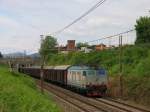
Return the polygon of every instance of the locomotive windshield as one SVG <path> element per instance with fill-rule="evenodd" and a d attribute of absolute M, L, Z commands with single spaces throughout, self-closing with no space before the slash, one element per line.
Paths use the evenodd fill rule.
<path fill-rule="evenodd" d="M 83 76 L 86 76 L 86 71 L 83 71 Z"/>
<path fill-rule="evenodd" d="M 99 84 L 106 83 L 107 78 L 106 71 L 105 69 L 99 69 L 95 70 L 87 70 L 86 73 L 87 73 L 86 76 L 86 83 L 89 84 Z"/>
<path fill-rule="evenodd" d="M 88 73 L 88 75 L 95 75 L 95 71 L 93 70 L 89 70 Z"/>

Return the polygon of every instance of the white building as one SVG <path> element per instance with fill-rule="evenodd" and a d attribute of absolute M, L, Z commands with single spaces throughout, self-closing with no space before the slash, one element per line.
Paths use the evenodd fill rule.
<path fill-rule="evenodd" d="M 85 53 L 89 53 L 93 50 L 86 47 L 81 47 L 81 50 L 79 50 Z"/>

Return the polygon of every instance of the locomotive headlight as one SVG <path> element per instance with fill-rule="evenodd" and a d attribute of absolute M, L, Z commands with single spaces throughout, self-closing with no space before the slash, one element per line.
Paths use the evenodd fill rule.
<path fill-rule="evenodd" d="M 86 82 L 86 85 L 90 85 L 90 82 Z"/>
<path fill-rule="evenodd" d="M 84 84 L 82 84 L 82 87 L 85 88 L 87 86 Z"/>

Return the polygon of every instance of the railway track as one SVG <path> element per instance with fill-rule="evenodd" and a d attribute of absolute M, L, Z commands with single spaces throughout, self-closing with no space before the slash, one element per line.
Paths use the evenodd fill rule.
<path fill-rule="evenodd" d="M 101 109 L 88 104 L 88 103 L 83 102 L 71 96 L 70 96 L 59 90 L 57 89 L 59 88 L 55 88 L 55 86 L 48 83 L 45 83 L 44 85 L 44 89 L 50 92 L 51 92 L 61 99 L 69 103 L 75 107 L 79 109 L 77 110 L 82 110 L 79 112 L 107 112 Z M 40 82 L 38 80 L 37 82 L 38 86 L 40 86 Z"/>
<path fill-rule="evenodd" d="M 57 95 L 54 93 L 51 92 L 51 95 L 54 97 L 57 103 L 58 101 L 60 101 L 59 103 L 61 102 L 61 103 L 63 103 L 63 106 L 67 107 L 67 108 L 72 107 L 74 109 L 75 112 L 89 112 L 83 108 L 69 101 L 66 101 L 67 100 L 61 97 L 59 95 Z M 49 92 L 49 90 L 45 88 L 44 88 L 44 91 Z M 65 110 L 65 112 L 70 112 L 70 110 L 68 108 L 67 111 Z M 40 89 L 40 86 L 38 85 L 39 90 Z M 68 106 L 65 106 L 68 105 Z M 65 108 L 64 108 L 65 109 Z M 71 110 L 72 110 L 72 109 Z"/>
<path fill-rule="evenodd" d="M 112 100 L 108 99 L 99 98 L 93 99 L 95 98 L 88 98 L 75 93 L 70 91 L 54 85 L 46 82 L 44 84 L 44 89 L 53 93 L 64 100 L 75 106 L 81 110 L 81 112 L 150 112 L 150 111 L 138 108 L 139 107 L 134 107 L 130 105 L 124 104 L 116 101 L 116 102 Z M 40 82 L 38 81 L 37 81 L 38 83 Z"/>
<path fill-rule="evenodd" d="M 129 112 L 150 112 L 150 110 L 141 108 L 131 105 L 128 104 L 114 99 L 108 98 L 103 99 L 105 98 L 103 98 L 99 99 L 101 98 L 97 99 L 96 100 L 104 103 L 109 105 L 114 106 L 118 108 L 123 109 Z"/>

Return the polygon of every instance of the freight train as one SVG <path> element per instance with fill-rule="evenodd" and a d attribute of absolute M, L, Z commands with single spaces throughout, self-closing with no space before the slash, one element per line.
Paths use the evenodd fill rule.
<path fill-rule="evenodd" d="M 48 66 L 44 67 L 43 71 L 44 73 L 44 77 L 43 77 L 45 81 L 61 86 L 68 89 L 79 93 L 90 97 L 101 97 L 105 95 L 107 90 L 107 74 L 105 69 L 95 67 L 85 66 L 85 65 L 80 66 L 74 65 L 75 66 L 66 65 L 64 66 Z M 40 70 L 41 72 L 40 66 L 35 66 L 31 67 L 21 67 L 19 68 L 19 72 L 29 75 L 36 78 L 40 78 Z"/>

